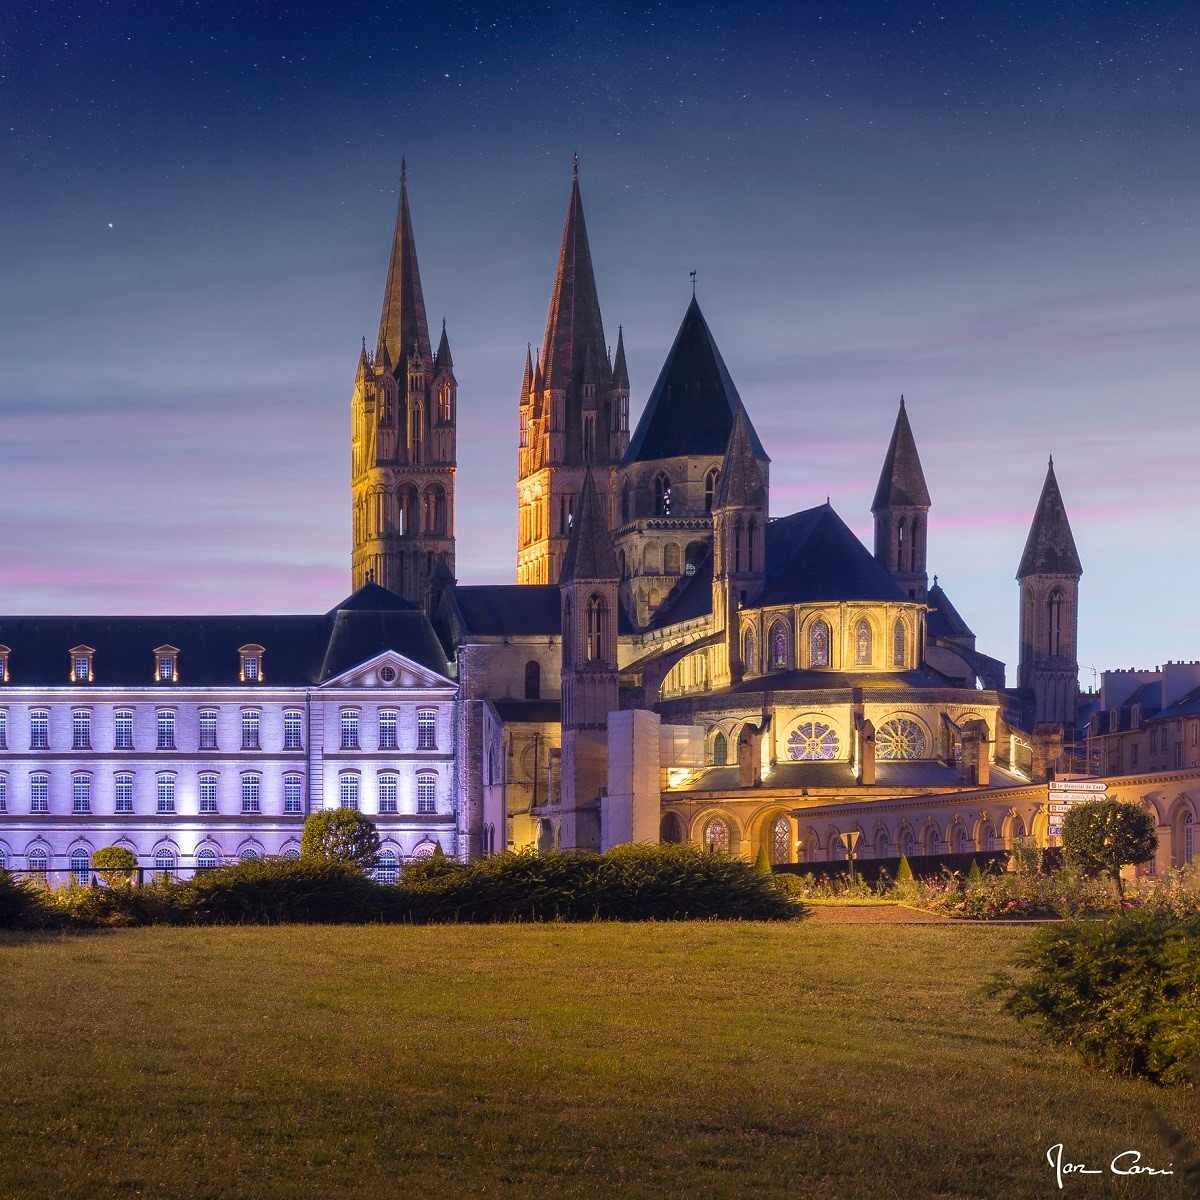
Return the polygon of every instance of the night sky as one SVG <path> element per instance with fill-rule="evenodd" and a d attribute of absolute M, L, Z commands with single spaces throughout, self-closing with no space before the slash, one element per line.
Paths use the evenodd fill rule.
<path fill-rule="evenodd" d="M 682 315 L 696 268 L 700 302 L 772 460 L 772 512 L 778 516 L 826 500 L 869 540 L 869 504 L 901 392 L 905 393 L 933 499 L 929 563 L 987 651 L 1007 660 L 1015 683 L 1017 592 L 1013 577 L 1051 450 L 1085 567 L 1081 593 L 1081 672 L 1200 655 L 1197 452 L 1200 441 L 1200 8 L 1191 0 L 1146 3 L 561 5 L 6 3 L 0 13 L 0 419 L 5 504 L 0 543 L 4 612 L 325 611 L 350 589 L 349 401 L 360 336 L 375 340 L 401 155 L 405 155 L 430 326 L 447 317 L 459 383 L 458 578 L 471 583 L 514 579 L 516 410 L 525 343 L 542 339 L 573 154 L 576 150 L 608 338 L 624 323 L 636 419 Z"/>

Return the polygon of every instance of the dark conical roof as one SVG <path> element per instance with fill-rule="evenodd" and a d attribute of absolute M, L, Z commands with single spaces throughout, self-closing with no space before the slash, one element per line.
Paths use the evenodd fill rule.
<path fill-rule="evenodd" d="M 1051 457 L 1037 507 L 1017 573 L 1017 579 L 1039 574 L 1054 574 L 1080 577 L 1083 572 L 1070 525 L 1055 474 Z"/>
<path fill-rule="evenodd" d="M 415 349 L 427 363 L 431 357 L 430 342 L 407 193 L 406 174 L 402 166 L 400 192 L 387 279 L 380 320 L 377 348 L 377 358 L 385 347 L 391 362 L 398 368 Z"/>
<path fill-rule="evenodd" d="M 930 636 L 973 637 L 973 632 L 958 612 L 935 577 L 935 581 L 927 596 L 927 604 L 930 611 L 927 616 L 926 630 Z"/>
<path fill-rule="evenodd" d="M 872 505 L 872 513 L 891 506 L 929 507 L 931 502 L 915 441 L 907 415 L 903 397 L 901 397 L 900 406 Z"/>
<path fill-rule="evenodd" d="M 624 460 L 625 464 L 686 455 L 720 455 L 726 452 L 735 414 L 743 404 L 694 295 L 635 430 Z M 755 455 L 765 461 L 769 460 L 751 423 L 748 428 Z"/>
<path fill-rule="evenodd" d="M 623 339 L 623 328 L 619 325 L 618 340 L 613 369 L 613 385 L 628 392 L 630 386 Z"/>
<path fill-rule="evenodd" d="M 761 464 L 754 451 L 752 426 L 743 406 L 739 405 L 733 423 L 720 473 L 720 478 L 714 509 L 749 506 L 766 506 L 767 499 Z"/>
<path fill-rule="evenodd" d="M 545 388 L 568 388 L 581 372 L 588 350 L 607 367 L 606 345 L 586 229 L 576 166 L 573 170 L 570 196 L 549 312 L 541 361 Z"/>
<path fill-rule="evenodd" d="M 619 578 L 619 565 L 603 504 L 589 467 L 586 473 L 560 574 L 560 584 L 577 579 L 601 580 Z"/>
<path fill-rule="evenodd" d="M 453 366 L 453 361 L 448 339 L 445 320 L 443 319 L 441 335 L 438 348 L 434 360 L 434 367 L 440 370 L 451 370 Z"/>

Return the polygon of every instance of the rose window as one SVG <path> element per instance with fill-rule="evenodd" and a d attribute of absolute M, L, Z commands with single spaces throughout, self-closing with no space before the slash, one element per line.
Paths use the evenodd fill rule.
<path fill-rule="evenodd" d="M 916 722 L 907 718 L 896 718 L 881 725 L 876 734 L 876 755 L 879 760 L 912 760 L 927 757 L 927 742 L 923 728 Z"/>
<path fill-rule="evenodd" d="M 840 746 L 837 734 L 830 726 L 818 721 L 803 722 L 793 730 L 788 739 L 788 753 L 791 760 L 806 761 L 826 761 L 835 759 L 838 755 Z"/>

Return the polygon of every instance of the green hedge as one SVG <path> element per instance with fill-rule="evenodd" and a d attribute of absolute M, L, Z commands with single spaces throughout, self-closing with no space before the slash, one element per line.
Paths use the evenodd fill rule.
<path fill-rule="evenodd" d="M 1074 1047 L 1086 1061 L 1115 1074 L 1141 1076 L 1166 1084 L 1200 1081 L 1200 915 L 1181 917 L 1160 909 L 1133 910 L 1103 921 L 1071 922 L 1042 930 L 1032 938 L 1015 961 L 1029 973 L 1017 981 L 1005 974 L 993 980 L 992 993 L 1004 997 L 1006 1011 L 1032 1023 L 1045 1040 Z"/>

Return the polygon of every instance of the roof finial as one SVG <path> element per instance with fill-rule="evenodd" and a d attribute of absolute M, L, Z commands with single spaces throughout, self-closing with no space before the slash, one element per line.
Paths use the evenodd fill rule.
<path fill-rule="evenodd" d="M 692 297 L 695 298 L 696 294 L 697 271 L 694 269 L 689 272 L 692 288 Z"/>
<path fill-rule="evenodd" d="M 935 588 L 939 586 L 938 580 L 939 578 L 936 572 L 933 577 L 933 582 Z"/>
<path fill-rule="evenodd" d="M 577 152 L 573 152 L 572 157 L 572 178 L 577 180 L 579 172 L 579 157 Z"/>
<path fill-rule="evenodd" d="M 362 352 L 365 356 L 366 352 L 366 347 L 365 334 L 362 337 Z"/>
<path fill-rule="evenodd" d="M 1053 461 L 1053 455 L 1054 454 L 1050 453 L 1049 458 L 1049 462 L 1048 464 L 1050 469 L 1053 469 L 1054 462 Z"/>
<path fill-rule="evenodd" d="M 406 181 L 406 156 L 402 155 L 401 168 L 401 182 L 403 185 Z"/>
<path fill-rule="evenodd" d="M 900 408 L 903 410 L 905 407 L 905 398 L 903 392 L 900 396 Z"/>

